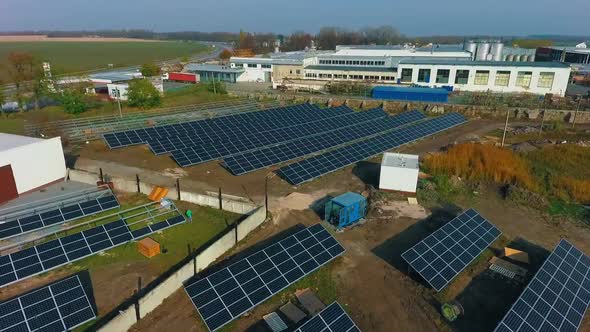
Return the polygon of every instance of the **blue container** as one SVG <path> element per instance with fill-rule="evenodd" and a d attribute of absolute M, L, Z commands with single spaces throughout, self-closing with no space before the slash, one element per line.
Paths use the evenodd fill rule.
<path fill-rule="evenodd" d="M 328 201 L 325 206 L 325 210 L 324 219 L 332 224 L 336 225 L 339 228 L 343 228 L 357 222 L 366 216 L 367 208 L 367 202 L 365 197 L 359 194 L 348 192 Z"/>
<path fill-rule="evenodd" d="M 409 87 L 401 87 L 379 86 L 372 89 L 372 97 L 376 99 L 398 100 L 411 101 L 429 102 L 444 103 L 448 102 L 448 98 L 449 90 L 442 88 Z"/>

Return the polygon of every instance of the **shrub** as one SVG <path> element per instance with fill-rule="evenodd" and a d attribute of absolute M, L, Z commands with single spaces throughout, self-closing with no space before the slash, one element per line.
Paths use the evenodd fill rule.
<path fill-rule="evenodd" d="M 571 177 L 563 176 L 557 176 L 552 182 L 553 187 L 553 191 L 557 197 L 566 200 L 571 200 L 586 204 L 590 203 L 590 180 L 584 180 L 576 179 Z"/>
<path fill-rule="evenodd" d="M 209 81 L 207 88 L 208 91 L 220 94 L 227 94 L 227 92 L 225 84 L 223 82 L 215 81 Z"/>
<path fill-rule="evenodd" d="M 79 114 L 84 112 L 88 109 L 88 105 L 86 101 L 86 96 L 82 92 L 75 90 L 64 90 L 58 97 L 58 98 L 64 109 L 65 113 L 75 114 Z"/>
<path fill-rule="evenodd" d="M 148 108 L 160 105 L 161 103 L 161 99 L 159 91 L 153 86 L 151 82 L 145 79 L 134 79 L 129 83 L 128 94 L 128 104 L 135 107 Z"/>
<path fill-rule="evenodd" d="M 143 76 L 148 77 L 156 76 L 160 74 L 161 73 L 161 69 L 160 68 L 157 64 L 153 63 L 146 63 L 141 66 L 140 71 L 141 72 Z"/>

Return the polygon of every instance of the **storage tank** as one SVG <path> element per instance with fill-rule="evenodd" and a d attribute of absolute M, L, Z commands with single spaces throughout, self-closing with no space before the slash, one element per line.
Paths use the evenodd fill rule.
<path fill-rule="evenodd" d="M 514 62 L 520 62 L 521 60 L 521 56 L 519 55 L 514 55 Z"/>
<path fill-rule="evenodd" d="M 486 60 L 490 50 L 490 44 L 486 42 L 481 42 L 483 43 L 479 43 L 478 46 L 475 60 L 480 61 L 484 61 Z"/>
<path fill-rule="evenodd" d="M 491 53 L 493 62 L 494 61 L 502 61 L 502 56 L 504 45 L 504 44 L 500 42 L 497 42 L 492 45 L 490 53 Z"/>
<path fill-rule="evenodd" d="M 464 43 L 464 50 L 470 52 L 472 56 L 472 59 L 474 59 L 476 54 L 477 48 L 477 44 L 473 41 L 469 41 Z"/>
<path fill-rule="evenodd" d="M 531 62 L 535 62 L 535 54 L 531 54 L 530 56 L 529 54 L 529 61 Z"/>
<path fill-rule="evenodd" d="M 527 55 L 521 55 L 521 62 L 528 62 L 529 60 L 529 56 Z"/>
<path fill-rule="evenodd" d="M 512 54 L 508 54 L 506 57 L 506 61 L 513 62 L 514 60 L 514 55 Z"/>

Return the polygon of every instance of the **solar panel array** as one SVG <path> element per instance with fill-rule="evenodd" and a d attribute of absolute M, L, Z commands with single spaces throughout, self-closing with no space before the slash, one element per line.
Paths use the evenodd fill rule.
<path fill-rule="evenodd" d="M 119 207 L 119 203 L 113 193 L 109 191 L 106 195 L 83 202 L 73 204 L 60 208 L 53 209 L 48 211 L 31 215 L 13 220 L 0 224 L 0 239 L 6 238 L 40 229 L 91 215 Z"/>
<path fill-rule="evenodd" d="M 280 128 L 261 133 L 224 139 L 203 144 L 194 144 L 172 152 L 172 157 L 180 166 L 185 167 L 205 162 L 222 158 L 234 154 L 307 136 L 342 127 L 357 122 L 363 122 L 371 119 L 382 118 L 387 114 L 380 109 L 376 109 L 370 111 L 347 114 L 313 122 L 293 126 L 284 128 Z"/>
<path fill-rule="evenodd" d="M 547 259 L 523 292 L 504 317 L 495 330 L 495 332 L 541 331 L 552 331 L 573 332 L 578 330 L 590 303 L 590 258 L 565 240 L 561 240 L 555 249 Z"/>
<path fill-rule="evenodd" d="M 341 306 L 338 302 L 334 302 L 322 310 L 322 311 L 299 327 L 295 332 L 360 332 L 360 330 Z"/>
<path fill-rule="evenodd" d="M 83 258 L 117 246 L 143 237 L 150 234 L 176 225 L 185 221 L 184 217 L 176 210 L 175 215 L 164 220 L 132 231 L 124 220 L 119 220 L 101 225 L 87 230 L 50 241 L 0 257 L 0 288 L 7 285 Z"/>
<path fill-rule="evenodd" d="M 382 132 L 410 123 L 421 120 L 425 118 L 424 114 L 418 111 L 409 111 L 393 116 L 380 118 L 363 122 L 351 122 L 348 126 L 344 126 L 335 130 L 326 132 L 316 135 L 301 138 L 282 144 L 263 148 L 242 153 L 224 158 L 224 165 L 235 175 L 239 175 L 286 161 L 302 157 L 309 154 L 317 152 Z"/>
<path fill-rule="evenodd" d="M 197 132 L 203 132 L 213 136 L 218 132 L 231 131 L 258 131 L 258 128 L 264 128 L 288 119 L 300 123 L 323 117 L 327 117 L 343 111 L 348 112 L 352 112 L 349 108 L 329 109 L 318 112 L 319 108 L 317 106 L 309 104 L 302 104 L 292 106 L 262 111 L 237 114 L 202 120 L 198 120 L 182 123 L 133 130 L 129 130 L 106 134 L 105 133 L 104 138 L 108 146 L 112 149 L 132 145 L 145 143 L 150 140 L 156 140 L 162 137 L 177 136 L 181 136 Z"/>
<path fill-rule="evenodd" d="M 290 183 L 295 185 L 312 180 L 318 177 L 345 167 L 359 161 L 411 142 L 440 132 L 466 122 L 465 117 L 458 113 L 450 113 L 442 116 L 398 129 L 337 149 L 282 167 L 278 171 L 279 175 Z"/>
<path fill-rule="evenodd" d="M 13 299 L 0 303 L 0 332 L 16 332 L 43 331 L 52 332 L 69 331 L 80 325 L 95 318 L 94 306 L 91 302 L 78 276 L 75 275 L 62 280 L 19 296 Z"/>
<path fill-rule="evenodd" d="M 355 117 L 359 114 L 355 112 L 350 112 L 350 108 L 341 105 L 340 107 L 332 108 L 327 111 L 311 110 L 305 116 L 299 112 L 289 112 L 290 117 L 277 118 L 273 123 L 264 124 L 256 123 L 243 123 L 234 125 L 234 127 L 223 130 L 207 131 L 199 131 L 180 136 L 174 136 L 160 137 L 154 140 L 148 140 L 149 148 L 157 155 L 201 145 L 217 144 L 219 150 L 226 146 L 232 146 L 240 143 L 245 140 L 251 145 L 256 143 L 263 144 L 265 140 L 259 141 L 266 136 L 276 136 L 280 138 L 288 135 L 285 131 L 293 131 L 294 127 L 307 132 L 314 132 L 318 126 L 317 123 L 323 121 L 324 125 L 329 126 L 336 126 L 330 120 L 340 123 L 344 121 L 343 117 Z M 331 114 L 330 119 L 326 119 L 326 114 Z M 382 112 L 382 116 L 387 115 Z"/>
<path fill-rule="evenodd" d="M 469 209 L 446 224 L 417 244 L 402 254 L 402 258 L 417 272 L 437 291 L 441 290 L 462 271 L 492 243 L 498 238 L 501 233 L 498 229 L 473 209 Z"/>
<path fill-rule="evenodd" d="M 210 331 L 215 331 L 252 308 L 343 253 L 344 249 L 321 224 L 316 224 L 265 248 L 207 277 L 198 279 L 185 284 L 185 290 Z"/>

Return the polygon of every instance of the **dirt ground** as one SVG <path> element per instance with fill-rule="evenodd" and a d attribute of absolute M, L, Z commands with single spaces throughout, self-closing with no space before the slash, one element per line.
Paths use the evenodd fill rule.
<path fill-rule="evenodd" d="M 0 42 L 57 42 L 131 42 L 129 41 L 138 42 L 157 42 L 158 40 L 137 39 L 131 38 L 120 38 L 98 37 L 49 37 L 46 35 L 0 35 Z"/>

